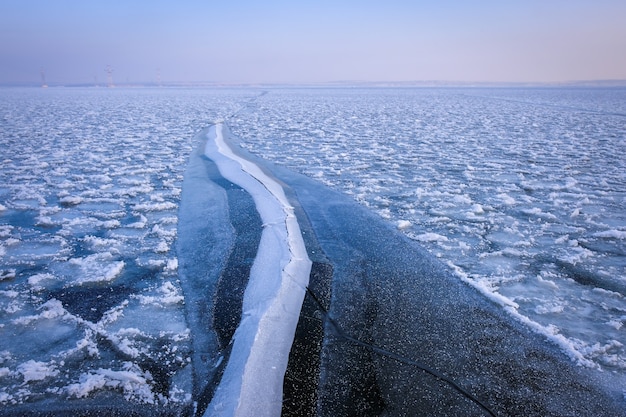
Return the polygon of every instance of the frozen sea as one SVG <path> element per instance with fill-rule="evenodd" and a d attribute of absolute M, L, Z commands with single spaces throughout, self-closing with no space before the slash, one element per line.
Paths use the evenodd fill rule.
<path fill-rule="evenodd" d="M 461 279 L 474 285 L 509 311 L 563 347 L 581 365 L 616 372 L 626 372 L 626 145 L 626 89 L 558 88 L 519 89 L 507 88 L 439 88 L 435 89 L 349 89 L 272 91 L 229 120 L 232 129 L 247 150 L 314 178 L 349 195 L 395 225 L 447 264 Z"/>
<path fill-rule="evenodd" d="M 626 89 L 580 88 L 289 88 L 115 89 L 81 88 L 15 89 L 0 89 L 0 395 L 2 407 L 19 407 L 61 398 L 90 405 L 120 397 L 133 404 L 184 410 L 193 407 L 192 363 L 193 345 L 178 268 L 177 231 L 183 180 L 197 132 L 222 119 L 248 152 L 308 176 L 355 199 L 432 253 L 455 275 L 501 307 L 502 312 L 543 335 L 547 344 L 555 344 L 578 366 L 623 376 L 626 370 Z"/>
<path fill-rule="evenodd" d="M 0 405 L 38 403 L 54 396 L 79 400 L 114 391 L 130 402 L 183 408 L 191 399 L 190 334 L 184 315 L 184 301 L 177 275 L 178 263 L 175 247 L 182 180 L 196 133 L 212 121 L 232 113 L 256 92 L 238 91 L 119 89 L 3 89 L 0 93 L 0 140 L 2 149 L 0 179 Z M 112 400 L 105 395 L 98 400 L 104 403 Z"/>

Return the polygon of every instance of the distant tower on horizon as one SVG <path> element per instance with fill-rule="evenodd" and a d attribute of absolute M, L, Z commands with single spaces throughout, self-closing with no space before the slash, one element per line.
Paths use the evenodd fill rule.
<path fill-rule="evenodd" d="M 157 67 L 156 78 L 157 86 L 161 87 L 162 86 L 161 77 L 160 69 L 158 68 Z"/>
<path fill-rule="evenodd" d="M 45 75 L 45 71 L 44 73 L 43 67 L 40 72 L 41 74 L 41 78 L 42 82 L 41 87 L 43 88 L 47 88 L 48 86 L 46 82 Z"/>
<path fill-rule="evenodd" d="M 113 70 L 110 66 L 111 65 L 107 65 L 107 67 L 105 70 L 105 71 L 107 74 L 107 87 L 112 88 L 110 87 L 114 87 L 113 80 L 112 76 Z"/>

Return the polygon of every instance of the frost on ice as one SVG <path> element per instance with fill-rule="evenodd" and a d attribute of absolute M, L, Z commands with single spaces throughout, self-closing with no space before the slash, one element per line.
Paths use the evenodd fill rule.
<path fill-rule="evenodd" d="M 45 95 L 34 89 L 1 89 L 0 112 L 0 145 L 2 149 L 0 179 L 0 406 L 4 410 L 35 410 L 45 404 L 79 410 L 87 403 L 109 395 L 107 406 L 122 411 L 146 405 L 164 407 L 174 413 L 191 408 L 191 341 L 178 274 L 178 260 L 176 250 L 178 211 L 184 172 L 199 120 L 212 120 L 229 113 L 245 93 L 233 91 L 201 98 L 192 91 L 182 89 L 173 102 L 168 93 L 151 90 L 110 92 L 79 89 L 49 89 Z"/>
<path fill-rule="evenodd" d="M 285 272 L 293 250 L 275 244 L 286 239 L 275 227 L 292 219 L 289 204 L 278 198 L 280 207 L 261 219 L 252 214 L 240 225 L 232 218 L 229 205 L 249 214 L 272 199 L 245 200 L 243 185 L 234 184 L 244 175 L 246 161 L 235 163 L 236 175 L 227 181 L 193 141 L 208 121 L 225 120 L 247 151 L 313 178 L 315 183 L 274 166 L 272 174 L 293 188 L 292 202 L 301 201 L 311 224 L 303 235 L 308 244 L 318 239 L 314 261 L 331 271 L 324 252 L 333 259 L 333 304 L 328 313 L 346 332 L 408 357 L 412 352 L 488 396 L 501 411 L 514 386 L 525 388 L 527 380 L 551 381 L 543 370 L 577 367 L 556 390 L 580 383 L 572 375 L 621 376 L 626 368 L 624 231 L 624 98 L 622 90 L 512 89 L 273 89 L 265 95 L 250 89 L 171 90 L 4 89 L 0 93 L 0 144 L 3 148 L 0 185 L 0 405 L 10 412 L 53 402 L 72 408 L 106 397 L 121 412 L 133 409 L 193 414 L 193 410 L 232 410 L 237 399 L 268 399 L 268 409 L 277 410 L 283 362 L 268 370 L 272 383 L 260 383 L 245 365 L 262 362 L 269 345 L 242 354 L 241 344 L 255 345 L 254 329 L 275 329 L 262 320 L 264 308 L 285 308 L 281 285 L 257 285 L 253 279 L 240 308 L 245 322 L 232 324 L 232 316 L 211 313 L 216 301 L 205 294 L 244 292 L 239 287 L 223 289 L 219 281 L 223 269 Z M 454 395 L 421 379 L 415 384 L 416 371 L 361 348 L 345 347 L 338 333 L 327 333 L 317 400 L 327 415 L 345 415 L 357 405 L 375 416 L 391 403 L 401 409 L 423 392 L 422 411 L 439 412 L 437 400 L 468 410 Z M 571 414 L 591 405 L 582 404 L 575 388 L 549 399 L 534 396 L 550 415 Z M 422 253 L 423 263 L 392 249 L 401 232 L 442 260 L 445 273 Z M 503 315 L 541 335 L 513 346 L 496 329 Z M 257 225 L 264 235 L 254 262 L 257 236 L 243 231 L 249 223 Z M 457 280 L 472 285 L 483 295 L 461 297 Z M 346 194 L 379 217 L 370 217 L 344 201 Z M 557 358 L 564 351 L 570 364 L 541 362 L 542 355 Z M 431 278 L 451 275 L 456 280 L 445 288 Z M 318 323 L 329 323 L 318 309 L 309 315 Z M 319 182 L 344 193 L 330 194 Z M 278 253 L 280 263 L 262 261 Z M 288 344 L 282 332 L 277 351 Z M 374 252 L 361 242 L 376 241 Z M 346 398 L 346 380 L 354 390 Z M 217 332 L 212 320 L 223 320 Z M 297 316 L 295 304 L 286 310 Z M 391 236 L 381 224 L 391 225 Z M 246 251 L 231 251 L 244 244 Z"/>

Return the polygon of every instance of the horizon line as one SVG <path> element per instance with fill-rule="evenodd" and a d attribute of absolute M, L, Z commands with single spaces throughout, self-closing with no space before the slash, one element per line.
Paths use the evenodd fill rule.
<path fill-rule="evenodd" d="M 25 82 L 0 82 L 0 87 L 33 87 L 37 88 L 60 87 L 90 87 L 94 88 L 139 87 L 236 87 L 320 87 L 328 86 L 357 87 L 367 86 L 372 87 L 456 87 L 516 86 L 520 87 L 563 86 L 603 86 L 626 87 L 626 79 L 592 79 L 588 80 L 550 81 L 457 81 L 439 80 L 375 81 L 349 80 L 294 82 L 231 82 L 209 81 L 138 81 L 134 82 L 128 81 L 116 83 L 109 85 L 105 83 L 83 82 L 48 82 L 44 85 L 40 82 L 31 81 Z"/>

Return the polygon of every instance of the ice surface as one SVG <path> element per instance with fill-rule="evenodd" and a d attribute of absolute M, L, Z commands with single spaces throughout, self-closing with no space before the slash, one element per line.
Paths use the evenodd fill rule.
<path fill-rule="evenodd" d="M 95 406 L 119 412 L 151 406 L 161 407 L 161 412 L 176 413 L 192 407 L 191 343 L 178 271 L 178 260 L 175 248 L 183 175 L 196 133 L 210 120 L 226 116 L 236 108 L 241 99 L 256 93 L 227 90 L 208 95 L 192 90 L 76 89 L 1 89 L 0 94 L 0 145 L 3 150 L 0 171 L 0 410 L 1 415 L 48 409 L 69 413 Z"/>
<path fill-rule="evenodd" d="M 442 372 L 478 397 L 498 415 L 532 414 L 561 416 L 568 415 L 623 414 L 624 407 L 621 389 L 624 379 L 621 374 L 596 372 L 594 355 L 614 356 L 620 344 L 613 341 L 584 350 L 584 345 L 558 334 L 553 326 L 544 327 L 522 316 L 516 317 L 520 306 L 492 290 L 487 283 L 482 283 L 463 277 L 461 268 L 449 265 L 459 271 L 457 279 L 444 265 L 414 242 L 398 233 L 397 229 L 351 201 L 306 178 L 298 177 L 287 171 L 275 170 L 275 174 L 293 189 L 314 230 L 321 249 L 332 266 L 332 294 L 321 360 L 316 410 L 321 415 L 480 415 L 480 410 L 448 386 L 427 376 L 414 362 Z M 482 294 L 465 285 L 462 280 L 478 288 Z"/>
<path fill-rule="evenodd" d="M 506 314 L 536 332 L 594 375 L 623 377 L 626 368 L 625 247 L 625 91 L 621 89 L 340 89 L 270 89 L 260 96 L 256 89 L 58 89 L 0 89 L 0 284 L 0 415 L 46 410 L 69 413 L 99 407 L 122 414 L 128 412 L 186 414 L 213 394 L 209 391 L 227 357 L 212 326 L 213 293 L 235 240 L 225 188 L 208 180 L 209 164 L 195 148 L 195 135 L 213 120 L 226 120 L 243 147 L 260 156 L 300 172 L 353 198 L 371 211 L 390 224 L 440 258 L 457 280 L 471 284 L 498 307 L 492 314 Z M 350 328 L 365 334 L 419 318 L 434 334 L 389 342 L 409 352 L 418 343 L 433 363 L 448 364 L 462 380 L 469 363 L 488 359 L 503 340 L 491 333 L 455 347 L 478 356 L 446 362 L 449 352 L 433 350 L 432 341 L 450 337 L 415 306 L 398 302 L 407 291 L 386 281 L 380 286 L 386 304 L 366 303 L 362 297 L 378 287 L 369 287 L 342 301 L 365 307 L 366 315 L 339 316 L 370 328 Z M 387 363 L 363 360 L 369 354 L 358 351 L 339 356 L 337 376 L 358 368 L 366 379 Z M 372 408 L 381 395 L 399 397 L 410 384 L 396 388 L 384 372 L 380 385 L 386 392 L 370 392 Z M 365 261 L 349 250 L 337 273 L 359 270 Z M 358 274 L 336 287 L 348 294 L 369 280 Z M 546 372 L 540 365 L 520 379 L 512 372 L 512 382 L 521 386 Z M 361 239 L 371 239 L 374 228 L 367 227 Z M 464 335 L 464 328 L 454 328 L 452 334 Z M 487 362 L 496 371 L 505 364 Z M 322 243 L 331 248 L 336 235 Z M 300 187 L 304 195 L 318 188 Z M 398 378 L 407 372 L 398 367 Z"/>
<path fill-rule="evenodd" d="M 225 178 L 241 187 L 251 194 L 264 224 L 258 251 L 250 272 L 250 278 L 244 294 L 242 318 L 235 334 L 231 354 L 220 383 L 205 415 L 238 415 L 279 416 L 282 409 L 282 387 L 288 359 L 307 284 L 311 266 L 293 209 L 279 183 L 265 173 L 255 164 L 237 155 L 224 140 L 223 124 L 218 124 L 208 132 L 206 155 L 214 161 Z"/>
<path fill-rule="evenodd" d="M 352 197 L 394 224 L 411 222 L 403 231 L 497 299 L 507 298 L 519 307 L 515 312 L 568 338 L 588 360 L 583 363 L 610 371 L 625 372 L 613 355 L 626 359 L 626 348 L 616 348 L 604 359 L 592 347 L 617 341 L 626 346 L 624 335 L 602 324 L 622 318 L 626 272 L 624 239 L 626 204 L 625 150 L 625 90 L 616 89 L 319 89 L 276 90 L 258 99 L 258 111 L 241 112 L 228 122 L 247 150 L 320 181 Z M 553 281 L 559 288 L 546 291 L 538 284 L 537 276 Z M 593 287 L 618 292 L 615 299 L 593 291 Z"/>

